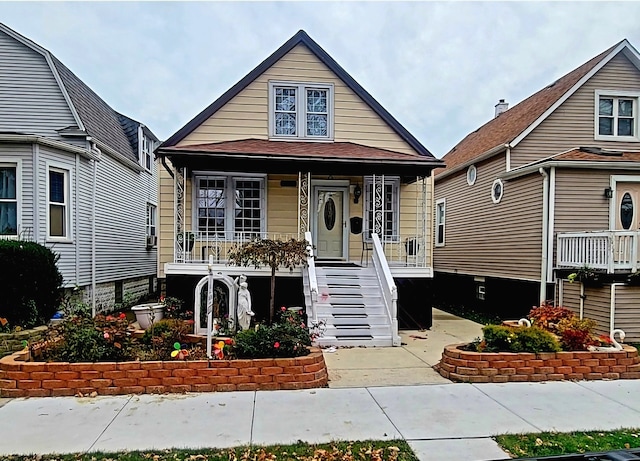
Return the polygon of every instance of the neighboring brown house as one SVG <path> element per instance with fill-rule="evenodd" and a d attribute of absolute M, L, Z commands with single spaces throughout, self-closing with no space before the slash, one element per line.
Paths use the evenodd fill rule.
<path fill-rule="evenodd" d="M 258 317 L 262 317 L 268 302 L 269 269 L 240 268 L 227 265 L 228 249 L 253 238 L 306 238 L 314 244 L 316 260 L 310 260 L 310 268 L 278 271 L 277 305 L 306 306 L 310 321 L 326 320 L 328 327 L 322 340 L 327 344 L 399 345 L 396 303 L 403 303 L 401 280 L 415 281 L 419 286 L 428 284 L 432 277 L 431 170 L 443 165 L 306 33 L 301 30 L 275 52 L 161 145 L 156 153 L 164 166 L 160 175 L 160 206 L 159 277 L 166 280 L 167 294 L 195 300 L 196 331 L 204 331 L 201 297 L 210 257 L 222 285 L 216 293 L 216 318 L 233 312 L 234 295 L 223 283 L 245 271 Z M 416 307 L 430 318 L 431 306 L 421 301 Z"/>
<path fill-rule="evenodd" d="M 483 305 L 516 318 L 544 300 L 552 300 L 597 320 L 602 331 L 623 328 L 631 340 L 640 341 L 640 287 L 636 287 L 640 217 L 640 129 L 638 116 L 640 92 L 640 56 L 626 39 L 509 109 L 502 99 L 496 106 L 496 117 L 467 136 L 443 158 L 447 166 L 435 176 L 436 229 L 434 255 L 435 286 L 461 302 Z M 569 274 L 587 275 L 584 281 L 567 282 Z"/>

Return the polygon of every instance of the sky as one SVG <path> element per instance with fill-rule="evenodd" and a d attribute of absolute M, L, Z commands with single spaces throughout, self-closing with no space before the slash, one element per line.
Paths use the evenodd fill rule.
<path fill-rule="evenodd" d="M 640 50 L 640 2 L 383 2 L 29 2 L 0 2 L 0 21 L 50 51 L 115 109 L 145 124 L 162 140 L 167 139 L 302 28 L 428 149 L 439 159 L 465 136 L 493 118 L 495 104 L 503 98 L 512 106 L 625 38 Z"/>

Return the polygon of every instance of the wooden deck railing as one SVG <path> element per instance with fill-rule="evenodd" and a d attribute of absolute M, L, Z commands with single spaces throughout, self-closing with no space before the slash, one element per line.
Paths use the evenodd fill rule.
<path fill-rule="evenodd" d="M 561 233 L 557 235 L 557 245 L 556 268 L 575 268 L 588 267 L 592 269 L 604 270 L 608 273 L 613 273 L 617 271 L 627 271 L 636 272 L 638 267 L 638 245 L 640 241 L 640 231 L 599 231 L 591 232 Z"/>

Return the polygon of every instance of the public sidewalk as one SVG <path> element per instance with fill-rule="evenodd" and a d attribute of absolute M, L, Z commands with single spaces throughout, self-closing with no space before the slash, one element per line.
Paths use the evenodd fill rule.
<path fill-rule="evenodd" d="M 213 393 L 178 395 L 155 395 L 78 398 L 72 397 L 13 399 L 0 408 L 0 456 L 10 454 L 158 449 L 174 447 L 231 447 L 236 445 L 291 443 L 301 440 L 316 443 L 336 440 L 407 439 L 422 461 L 446 458 L 464 461 L 508 458 L 489 437 L 496 434 L 546 431 L 607 430 L 623 427 L 640 427 L 640 382 L 631 380 L 612 381 L 485 384 L 438 384 L 411 386 L 275 391 Z"/>

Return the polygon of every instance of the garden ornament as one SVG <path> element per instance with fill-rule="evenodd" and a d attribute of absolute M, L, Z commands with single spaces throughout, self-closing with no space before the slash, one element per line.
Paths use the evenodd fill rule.
<path fill-rule="evenodd" d="M 251 308 L 252 306 L 251 295 L 248 289 L 248 285 L 246 281 L 242 281 L 239 288 L 238 293 L 238 305 L 237 309 L 238 319 L 238 323 L 242 331 L 248 330 L 251 322 L 251 317 L 255 315 Z"/>

